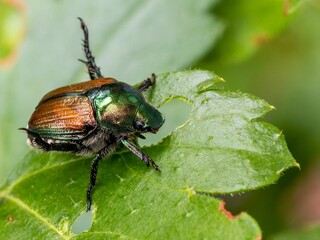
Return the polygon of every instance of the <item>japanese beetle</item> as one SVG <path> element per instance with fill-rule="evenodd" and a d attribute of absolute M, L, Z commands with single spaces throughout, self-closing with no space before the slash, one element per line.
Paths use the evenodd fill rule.
<path fill-rule="evenodd" d="M 91 193 L 96 181 L 99 161 L 105 157 L 113 151 L 117 145 L 122 144 L 138 157 L 145 162 L 147 166 L 152 165 L 155 170 L 160 171 L 160 169 L 152 159 L 141 151 L 132 141 L 138 137 L 145 139 L 142 134 L 148 132 L 156 133 L 164 122 L 164 116 L 155 108 L 146 102 L 141 93 L 151 86 L 155 83 L 155 75 L 145 80 L 136 88 L 112 78 L 107 78 L 103 77 L 92 56 L 89 44 L 89 35 L 87 26 L 81 18 L 79 18 L 84 35 L 83 45 L 86 58 L 87 61 L 79 60 L 86 65 L 91 80 L 80 83 L 58 88 L 44 95 L 35 109 L 28 123 L 28 127 L 19 129 L 26 131 L 28 136 L 27 144 L 44 151 L 54 151 L 73 152 L 80 155 L 90 155 L 95 154 L 91 168 L 90 179 L 86 194 L 87 204 L 87 212 L 91 208 Z"/>

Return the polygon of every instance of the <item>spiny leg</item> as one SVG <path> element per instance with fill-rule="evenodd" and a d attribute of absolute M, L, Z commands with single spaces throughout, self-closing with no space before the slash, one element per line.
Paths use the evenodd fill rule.
<path fill-rule="evenodd" d="M 138 90 L 141 92 L 147 90 L 150 86 L 154 85 L 156 79 L 156 75 L 153 73 L 152 72 L 151 78 L 148 78 L 141 83 L 138 87 Z"/>
<path fill-rule="evenodd" d="M 88 186 L 86 195 L 87 203 L 87 210 L 85 211 L 90 211 L 91 205 L 91 194 L 92 190 L 95 185 L 96 181 L 96 177 L 98 172 L 98 166 L 99 162 L 102 158 L 103 157 L 99 154 L 98 153 L 94 159 L 93 159 L 91 167 L 90 177 L 90 181 Z"/>
<path fill-rule="evenodd" d="M 107 146 L 100 151 L 93 160 L 92 162 L 90 174 L 90 181 L 88 186 L 86 195 L 87 203 L 87 210 L 85 211 L 90 211 L 91 207 L 91 202 L 92 204 L 91 198 L 92 190 L 96 183 L 96 177 L 97 177 L 99 161 L 102 159 L 114 149 L 114 144 L 111 144 Z"/>
<path fill-rule="evenodd" d="M 89 32 L 87 27 L 83 20 L 79 17 L 78 19 L 80 20 L 82 31 L 83 29 L 84 35 L 83 46 L 85 54 L 87 61 L 85 61 L 80 59 L 78 60 L 82 62 L 87 65 L 88 72 L 90 76 L 91 80 L 102 78 L 104 78 L 103 77 L 100 71 L 100 68 L 96 65 L 94 57 L 92 55 L 89 44 Z"/>
<path fill-rule="evenodd" d="M 152 159 L 141 151 L 136 145 L 129 141 L 125 138 L 122 138 L 121 140 L 122 144 L 126 147 L 133 153 L 146 163 L 146 164 L 148 167 L 151 162 L 151 164 L 155 170 L 160 171 L 159 167 L 156 164 Z"/>

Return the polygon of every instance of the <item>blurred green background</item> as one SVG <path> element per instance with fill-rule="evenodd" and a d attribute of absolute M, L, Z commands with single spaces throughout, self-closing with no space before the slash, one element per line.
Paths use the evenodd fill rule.
<path fill-rule="evenodd" d="M 98 64 L 106 75 L 112 76 L 132 84 L 142 80 L 153 72 L 158 73 L 181 69 L 198 68 L 213 70 L 226 80 L 225 88 L 251 93 L 264 99 L 278 109 L 266 115 L 265 120 L 283 130 L 290 150 L 301 166 L 301 170 L 293 169 L 287 171 L 277 184 L 253 192 L 232 196 L 220 196 L 227 201 L 227 208 L 234 213 L 246 211 L 258 221 L 263 232 L 264 238 L 276 238 L 277 234 L 286 231 L 294 231 L 320 223 L 320 87 L 320 0 L 314 0 L 267 0 L 253 1 L 245 0 L 157 1 L 153 3 L 135 0 L 125 1 L 95 1 L 84 3 L 61 1 L 25 2 L 0 0 L 0 183 L 4 181 L 13 167 L 21 160 L 28 149 L 25 143 L 25 135 L 16 129 L 25 126 L 34 107 L 45 92 L 62 85 L 87 80 L 85 68 L 75 60 L 83 56 L 80 46 L 82 35 L 76 17 L 81 16 L 86 20 L 90 30 L 93 49 Z M 160 137 L 165 135 L 185 120 L 189 109 L 183 104 L 177 102 L 166 109 L 167 114 L 172 116 L 166 124 L 166 128 Z"/>

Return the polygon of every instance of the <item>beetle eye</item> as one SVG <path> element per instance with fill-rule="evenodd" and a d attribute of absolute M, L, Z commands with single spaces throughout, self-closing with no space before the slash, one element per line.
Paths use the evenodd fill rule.
<path fill-rule="evenodd" d="M 134 126 L 136 130 L 140 131 L 144 131 L 145 130 L 144 125 L 144 123 L 139 120 L 136 120 L 135 125 L 136 126 Z"/>

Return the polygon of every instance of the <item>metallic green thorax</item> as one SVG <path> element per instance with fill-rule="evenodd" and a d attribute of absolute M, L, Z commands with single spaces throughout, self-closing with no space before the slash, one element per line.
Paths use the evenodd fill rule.
<path fill-rule="evenodd" d="M 152 132 L 158 130 L 164 122 L 164 117 L 158 110 L 146 102 L 144 98 L 140 92 L 124 82 L 115 82 L 102 87 L 97 91 L 91 92 L 88 96 L 92 99 L 96 113 L 96 121 L 102 126 L 112 130 L 115 133 L 123 133 L 134 132 L 138 130 L 141 132 L 151 131 Z"/>

